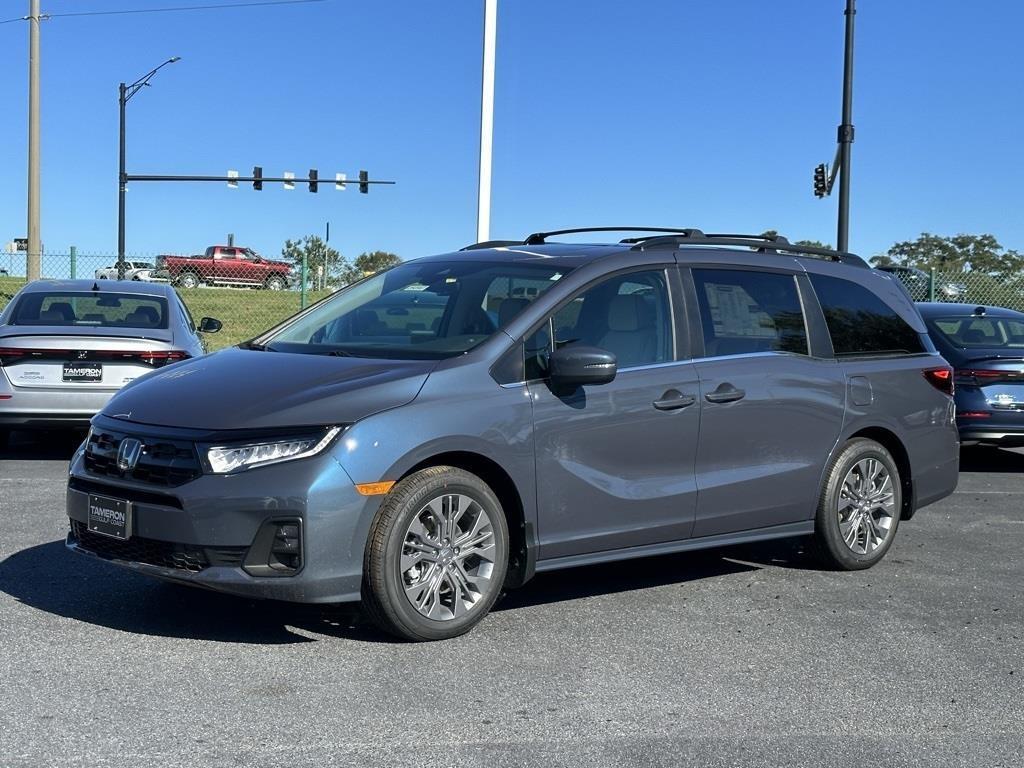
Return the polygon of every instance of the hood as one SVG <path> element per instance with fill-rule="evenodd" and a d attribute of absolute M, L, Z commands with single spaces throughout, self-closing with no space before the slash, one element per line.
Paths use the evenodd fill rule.
<path fill-rule="evenodd" d="M 437 361 L 376 360 L 229 348 L 213 354 L 179 363 L 140 378 L 122 389 L 101 412 L 107 417 L 150 425 L 215 430 L 259 429 L 349 423 L 387 409 L 413 401 Z"/>

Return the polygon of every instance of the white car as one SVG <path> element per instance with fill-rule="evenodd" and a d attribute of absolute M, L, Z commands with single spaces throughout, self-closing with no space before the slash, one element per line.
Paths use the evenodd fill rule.
<path fill-rule="evenodd" d="M 125 271 L 123 279 L 148 282 L 153 281 L 152 273 L 155 269 L 153 263 L 137 261 L 125 261 Z M 96 270 L 95 275 L 95 279 L 105 279 L 118 280 L 118 270 L 116 262 L 114 265 Z"/>

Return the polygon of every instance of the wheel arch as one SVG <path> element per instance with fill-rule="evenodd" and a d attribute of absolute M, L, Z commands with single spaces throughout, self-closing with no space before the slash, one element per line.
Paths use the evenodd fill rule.
<path fill-rule="evenodd" d="M 916 510 L 916 499 L 911 465 L 908 452 L 903 442 L 893 431 L 881 426 L 866 426 L 848 436 L 847 441 L 856 438 L 867 438 L 873 440 L 886 448 L 896 461 L 900 476 L 902 493 L 901 516 L 902 521 L 912 518 Z"/>
<path fill-rule="evenodd" d="M 482 454 L 465 450 L 448 450 L 422 459 L 405 471 L 399 480 L 420 470 L 437 466 L 452 466 L 469 472 L 481 478 L 495 493 L 502 505 L 508 526 L 510 555 L 505 583 L 505 587 L 519 587 L 534 575 L 537 548 L 533 526 L 526 518 L 522 495 L 509 473 L 497 462 Z"/>

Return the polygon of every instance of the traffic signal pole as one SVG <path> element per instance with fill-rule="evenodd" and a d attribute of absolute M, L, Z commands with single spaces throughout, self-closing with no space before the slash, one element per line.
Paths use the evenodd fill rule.
<path fill-rule="evenodd" d="M 841 124 L 838 129 L 839 157 L 839 190 L 837 236 L 837 246 L 840 251 L 848 251 L 849 229 L 850 166 L 852 144 L 854 140 L 854 127 L 852 123 L 853 50 L 854 38 L 855 0 L 847 0 L 845 14 L 845 50 Z"/>

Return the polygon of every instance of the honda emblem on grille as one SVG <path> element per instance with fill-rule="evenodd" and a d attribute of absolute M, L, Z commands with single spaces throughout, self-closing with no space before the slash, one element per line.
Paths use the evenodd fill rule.
<path fill-rule="evenodd" d="M 117 453 L 117 467 L 123 474 L 132 471 L 135 467 L 138 461 L 142 451 L 142 443 L 137 439 L 128 437 L 123 439 L 119 445 Z"/>

